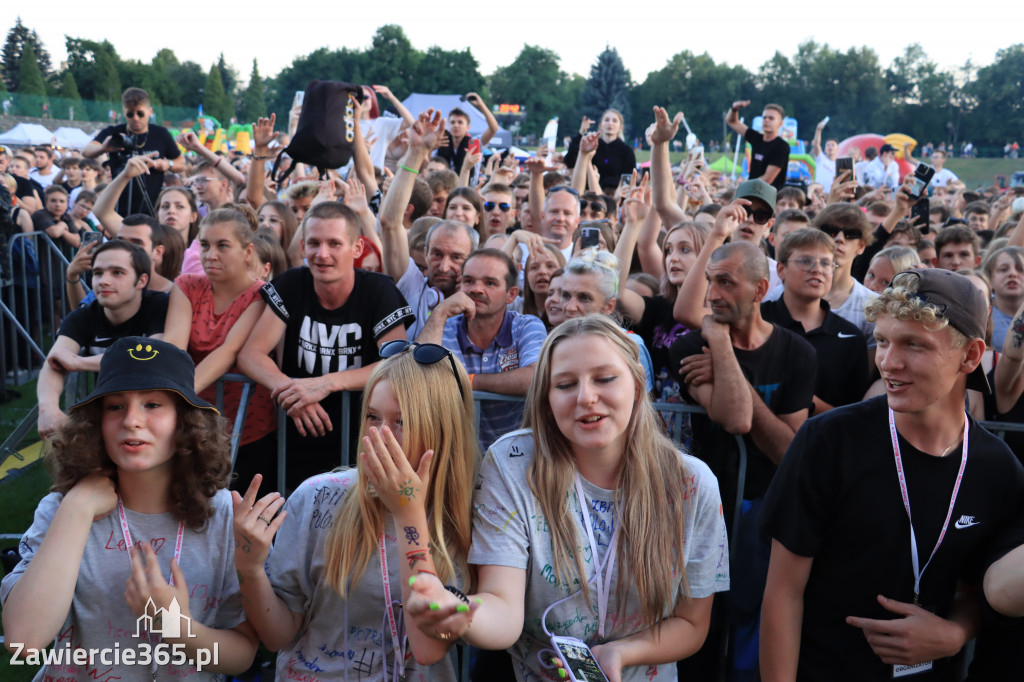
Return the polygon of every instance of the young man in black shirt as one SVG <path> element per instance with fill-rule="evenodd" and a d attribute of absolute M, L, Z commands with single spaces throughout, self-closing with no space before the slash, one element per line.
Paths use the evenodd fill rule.
<path fill-rule="evenodd" d="M 82 151 L 84 158 L 95 158 L 105 153 L 109 155 L 111 176 L 117 176 L 123 169 L 129 157 L 148 154 L 152 156 L 149 173 L 133 184 L 120 196 L 116 212 L 121 215 L 140 213 L 154 214 L 147 205 L 154 203 L 163 186 L 164 172 L 184 173 L 184 157 L 167 128 L 148 122 L 154 113 L 147 92 L 138 87 L 126 89 L 122 96 L 122 105 L 126 123 L 107 127 L 100 131 L 92 141 L 88 143 Z M 149 200 L 148 204 L 141 190 L 143 186 Z"/>
<path fill-rule="evenodd" d="M 761 314 L 764 319 L 791 331 L 805 339 L 815 348 L 817 356 L 817 376 L 812 414 L 819 414 L 838 406 L 859 402 L 869 386 L 869 371 L 866 341 L 859 328 L 832 312 L 823 297 L 828 293 L 837 264 L 835 259 L 836 247 L 834 240 L 821 230 L 802 228 L 789 233 L 779 244 L 777 269 L 784 286 L 783 293 L 778 299 L 761 303 Z"/>
<path fill-rule="evenodd" d="M 57 429 L 68 416 L 60 410 L 59 403 L 66 374 L 70 372 L 98 372 L 102 354 L 116 339 L 127 336 L 143 336 L 159 338 L 163 332 L 167 308 L 168 294 L 147 290 L 151 265 L 150 259 L 141 246 L 119 239 L 99 245 L 92 257 L 92 284 L 97 296 L 96 300 L 71 312 L 64 320 L 39 375 L 37 394 L 39 406 L 38 431 L 44 437 Z"/>
<path fill-rule="evenodd" d="M 885 680 L 904 677 L 916 681 L 959 680 L 952 658 L 974 634 L 976 603 L 963 598 L 965 588 L 980 581 L 989 549 L 1008 525 L 1019 518 L 1024 485 L 1024 470 L 1004 443 L 980 427 L 964 411 L 966 388 L 989 390 L 981 365 L 988 314 L 984 296 L 964 276 L 941 269 L 920 269 L 897 274 L 890 287 L 865 307 L 867 318 L 875 323 L 876 359 L 887 395 L 834 410 L 808 421 L 794 439 L 767 494 L 762 515 L 763 529 L 773 537 L 761 628 L 761 674 L 763 680 Z"/>
<path fill-rule="evenodd" d="M 752 149 L 749 173 L 749 179 L 759 178 L 772 185 L 778 190 L 784 186 L 788 170 L 790 146 L 779 134 L 785 117 L 784 109 L 779 104 L 766 104 L 762 114 L 762 132 L 759 133 L 746 125 L 739 120 L 738 111 L 751 103 L 747 100 L 733 102 L 726 120 L 729 126 L 751 144 Z"/>
<path fill-rule="evenodd" d="M 272 391 L 272 396 L 290 417 L 288 431 L 289 472 L 286 488 L 293 489 L 304 479 L 340 465 L 342 437 L 353 438 L 355 433 L 341 434 L 341 391 L 361 391 L 374 365 L 381 360 L 377 349 L 389 341 L 406 338 L 406 326 L 412 322 L 413 313 L 391 279 L 387 275 L 355 269 L 352 262 L 362 254 L 358 216 L 340 202 L 324 202 L 313 206 L 304 219 L 303 254 L 309 267 L 294 268 L 275 278 L 262 292 L 268 305 L 238 356 L 238 366 L 247 375 Z M 269 355 L 282 343 L 279 357 L 280 365 Z M 356 415 L 361 400 L 354 396 L 352 402 Z M 358 431 L 357 416 L 353 429 Z"/>

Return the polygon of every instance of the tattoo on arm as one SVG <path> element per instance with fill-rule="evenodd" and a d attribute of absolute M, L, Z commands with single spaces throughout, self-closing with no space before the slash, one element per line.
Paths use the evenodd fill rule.
<path fill-rule="evenodd" d="M 400 485 L 396 493 L 401 497 L 400 504 L 402 506 L 409 504 L 412 500 L 416 499 L 416 488 L 413 486 L 411 478 Z"/>
<path fill-rule="evenodd" d="M 426 550 L 414 550 L 406 553 L 407 560 L 409 564 L 410 569 L 414 569 L 419 562 L 426 562 L 428 558 Z"/>
<path fill-rule="evenodd" d="M 405 533 L 406 541 L 413 545 L 419 546 L 418 540 L 420 536 L 419 532 L 415 526 L 408 526 L 403 529 Z"/>

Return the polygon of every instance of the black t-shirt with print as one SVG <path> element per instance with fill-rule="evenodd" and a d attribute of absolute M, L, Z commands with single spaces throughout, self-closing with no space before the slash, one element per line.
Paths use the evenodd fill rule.
<path fill-rule="evenodd" d="M 749 127 L 744 136 L 745 140 L 751 144 L 751 156 L 749 178 L 754 179 L 761 178 L 770 166 L 776 166 L 781 169 L 771 183 L 777 190 L 784 186 L 787 177 L 790 152 L 790 145 L 782 137 L 777 137 L 770 141 L 765 141 L 762 134 Z"/>
<path fill-rule="evenodd" d="M 124 152 L 111 154 L 111 173 L 114 177 L 122 171 L 129 156 L 155 152 L 157 158 L 164 158 L 172 161 L 180 156 L 181 152 L 168 130 L 162 126 L 150 124 L 147 132 L 135 135 L 135 147 Z M 126 216 L 135 213 L 143 213 L 150 214 L 137 182 L 133 180 L 120 196 L 117 206 L 118 215 Z M 155 203 L 164 182 L 164 171 L 151 169 L 149 173 L 140 177 L 151 202 Z M 106 127 L 95 136 L 94 141 L 100 143 L 116 133 L 122 135 L 128 135 L 126 123 Z"/>
<path fill-rule="evenodd" d="M 329 310 L 321 305 L 314 288 L 314 281 L 308 267 L 288 269 L 260 291 L 268 305 L 286 325 L 281 364 L 282 372 L 292 378 L 318 377 L 331 373 L 364 367 L 379 361 L 378 340 L 396 326 L 408 326 L 414 318 L 411 309 L 391 279 L 385 275 L 356 269 L 354 286 L 346 302 L 340 308 Z M 320 402 L 330 418 L 334 429 L 322 437 L 299 435 L 292 420 L 288 419 L 289 485 L 290 489 L 305 478 L 338 466 L 341 454 L 342 393 L 332 393 Z M 352 395 L 352 433 L 346 436 L 356 438 L 359 426 L 357 422 L 361 396 Z M 301 460 L 291 456 L 302 453 Z"/>
<path fill-rule="evenodd" d="M 760 511 L 763 530 L 796 555 L 814 558 L 805 591 L 798 680 L 890 680 L 893 669 L 874 654 L 861 631 L 844 623 L 848 615 L 887 620 L 898 616 L 879 605 L 877 595 L 908 603 L 914 601 L 909 519 L 903 504 L 888 425 L 886 396 L 835 409 L 807 421 L 798 432 L 781 463 Z M 1020 517 L 1024 495 L 1024 470 L 1001 441 L 971 421 L 967 465 L 943 542 L 921 578 L 920 605 L 945 618 L 949 614 L 959 582 L 979 583 L 988 550 L 1008 525 Z M 921 565 L 928 561 L 946 518 L 961 459 L 959 449 L 944 458 L 921 453 L 900 436 L 899 441 Z M 913 675 L 913 681 L 956 680 L 949 659 L 936 661 L 932 671 Z"/>

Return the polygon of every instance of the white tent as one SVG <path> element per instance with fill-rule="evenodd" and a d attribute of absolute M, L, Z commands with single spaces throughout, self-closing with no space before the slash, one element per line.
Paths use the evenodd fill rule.
<path fill-rule="evenodd" d="M 81 129 L 72 127 L 60 127 L 54 131 L 53 135 L 57 146 L 80 150 L 93 139 L 91 136 Z"/>
<path fill-rule="evenodd" d="M 414 117 L 431 108 L 438 110 L 446 117 L 451 110 L 457 107 L 466 112 L 470 119 L 470 127 L 469 134 L 474 137 L 479 137 L 487 128 L 486 118 L 470 103 L 462 101 L 459 94 L 439 94 L 411 93 L 402 103 Z M 512 135 L 510 131 L 500 128 L 488 145 L 492 147 L 509 147 L 512 142 Z"/>
<path fill-rule="evenodd" d="M 6 133 L 0 134 L 0 144 L 19 146 L 24 146 L 51 143 L 54 137 L 53 133 L 43 126 L 38 124 L 24 123 L 20 123 Z"/>

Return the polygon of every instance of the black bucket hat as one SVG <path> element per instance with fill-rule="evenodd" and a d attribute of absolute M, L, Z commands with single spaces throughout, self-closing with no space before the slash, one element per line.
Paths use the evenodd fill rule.
<path fill-rule="evenodd" d="M 194 389 L 195 366 L 190 356 L 184 351 L 164 341 L 143 337 L 125 337 L 115 341 L 103 354 L 97 382 L 92 392 L 84 399 L 73 406 L 71 410 L 77 409 L 101 397 L 118 392 L 135 391 L 167 390 L 176 393 L 191 405 L 197 408 L 217 411 L 215 407 L 197 396 Z"/>

